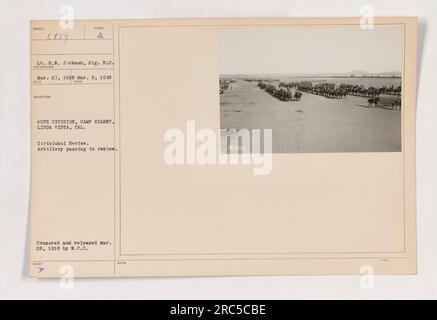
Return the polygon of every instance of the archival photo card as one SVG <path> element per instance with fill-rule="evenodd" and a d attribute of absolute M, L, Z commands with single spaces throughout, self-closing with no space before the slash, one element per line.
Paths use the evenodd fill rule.
<path fill-rule="evenodd" d="M 65 277 L 72 274 L 76 277 L 256 276 L 261 275 L 416 274 L 416 202 L 415 145 L 417 17 L 379 17 L 364 29 L 359 17 L 346 18 L 280 18 L 76 20 L 74 29 L 66 31 L 54 20 L 32 20 L 30 36 L 31 138 L 31 222 L 29 237 L 29 275 L 40 278 Z"/>

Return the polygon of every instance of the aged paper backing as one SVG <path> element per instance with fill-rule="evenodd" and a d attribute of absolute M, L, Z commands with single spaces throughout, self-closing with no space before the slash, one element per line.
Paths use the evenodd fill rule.
<path fill-rule="evenodd" d="M 402 152 L 330 153 L 289 153 L 273 154 L 273 169 L 269 176 L 253 176 L 251 167 L 246 165 L 191 165 L 169 166 L 163 161 L 164 133 L 169 128 L 185 129 L 186 121 L 193 120 L 198 128 L 220 129 L 220 113 L 218 87 L 219 67 L 219 31 L 228 28 L 282 28 L 359 26 L 360 18 L 277 18 L 263 19 L 128 20 L 75 21 L 73 30 L 60 30 L 58 21 L 31 21 L 31 90 L 32 134 L 30 275 L 36 277 L 60 277 L 69 265 L 77 277 L 183 276 L 359 274 L 362 266 L 371 266 L 377 274 L 412 274 L 416 273 L 415 174 L 416 46 L 417 24 L 416 18 L 376 18 L 375 25 L 400 25 L 404 31 L 404 45 L 402 129 Z M 86 141 L 86 147 L 115 147 L 107 152 L 37 152 L 38 141 Z M 38 130 L 38 121 L 45 119 L 93 120 L 82 129 Z M 37 63 L 64 59 L 65 57 L 101 63 L 89 66 L 75 65 L 43 68 Z M 86 75 L 88 80 L 77 82 L 70 79 L 72 75 Z M 94 124 L 95 119 L 112 119 L 114 124 Z"/>

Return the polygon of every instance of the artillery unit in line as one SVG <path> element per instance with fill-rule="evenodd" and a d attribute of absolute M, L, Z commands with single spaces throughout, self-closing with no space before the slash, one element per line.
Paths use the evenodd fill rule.
<path fill-rule="evenodd" d="M 293 92 L 290 88 L 281 85 L 277 86 L 271 83 L 262 81 L 258 83 L 259 88 L 260 88 L 279 100 L 282 101 L 300 101 L 302 96 L 302 93 L 298 91 Z"/>
<path fill-rule="evenodd" d="M 222 94 L 227 90 L 230 89 L 232 89 L 232 83 L 235 83 L 235 80 L 220 80 L 219 83 L 219 93 Z"/>
<path fill-rule="evenodd" d="M 401 86 L 396 87 L 394 86 L 385 86 L 378 88 L 372 86 L 366 87 L 363 85 L 341 84 L 329 83 L 325 82 L 313 84 L 311 81 L 301 81 L 299 82 L 290 82 L 288 83 L 282 82 L 278 85 L 289 89 L 295 88 L 299 91 L 311 94 L 323 96 L 329 99 L 343 99 L 348 95 L 368 98 L 368 106 L 377 108 L 379 104 L 381 94 L 394 95 L 398 97 L 392 102 L 392 110 L 401 110 Z"/>

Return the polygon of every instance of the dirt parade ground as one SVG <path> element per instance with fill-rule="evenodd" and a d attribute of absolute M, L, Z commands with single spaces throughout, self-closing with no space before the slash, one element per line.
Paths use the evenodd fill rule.
<path fill-rule="evenodd" d="M 379 108 L 368 108 L 368 98 L 349 95 L 342 99 L 331 99 L 321 96 L 308 93 L 303 93 L 300 101 L 281 101 L 259 88 L 256 81 L 250 82 L 239 78 L 233 85 L 220 96 L 221 129 L 273 129 L 273 153 L 350 152 L 401 152 L 401 111 L 393 110 L 391 106 L 394 97 L 389 95 L 381 95 Z"/>

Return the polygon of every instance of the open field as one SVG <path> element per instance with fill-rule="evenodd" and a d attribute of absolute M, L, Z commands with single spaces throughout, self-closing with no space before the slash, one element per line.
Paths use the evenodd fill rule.
<path fill-rule="evenodd" d="M 220 117 L 222 129 L 243 129 L 273 129 L 273 153 L 321 152 L 401 152 L 401 112 L 391 109 L 391 102 L 396 97 L 388 95 L 381 95 L 381 104 L 379 108 L 368 108 L 368 98 L 353 96 L 347 96 L 343 99 L 329 99 L 322 96 L 304 93 L 300 101 L 281 101 L 270 95 L 258 87 L 258 82 L 249 82 L 242 79 L 237 79 L 230 88 L 220 95 Z"/>

